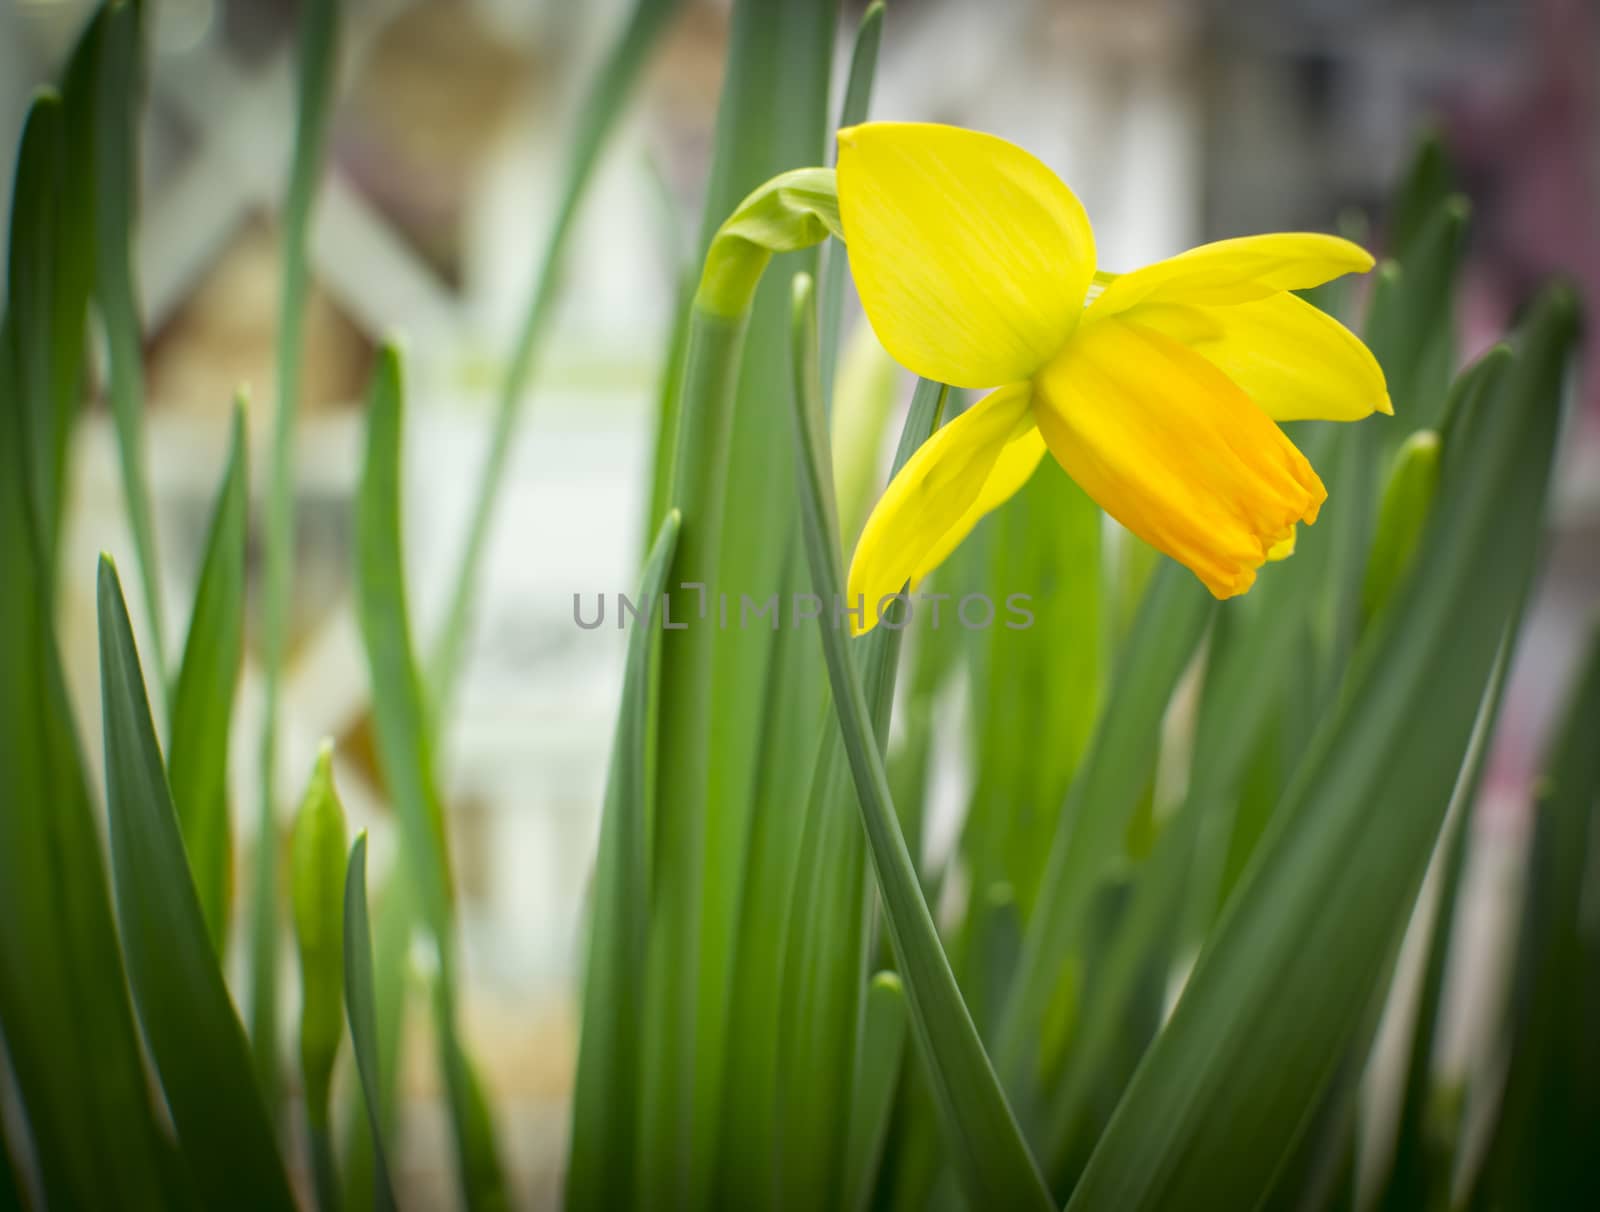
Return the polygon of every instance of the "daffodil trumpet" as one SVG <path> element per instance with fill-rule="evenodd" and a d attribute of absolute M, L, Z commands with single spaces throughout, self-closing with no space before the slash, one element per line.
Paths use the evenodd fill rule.
<path fill-rule="evenodd" d="M 1314 523 L 1327 493 L 1319 477 L 1277 422 L 1305 419 L 1351 421 L 1392 409 L 1382 371 L 1366 345 L 1339 322 L 1292 293 L 1374 265 L 1371 255 L 1350 241 L 1317 233 L 1277 233 L 1217 241 L 1122 275 L 1098 272 L 1093 232 L 1081 202 L 1053 172 L 1028 152 L 993 135 L 933 124 L 873 122 L 839 131 L 838 208 L 852 272 L 867 318 L 889 355 L 922 377 L 990 393 L 928 440 L 889 485 L 866 523 L 851 562 L 846 595 L 867 605 L 857 630 L 874 627 L 881 603 L 930 574 L 983 517 L 1023 487 L 1047 451 L 1105 511 L 1135 535 L 1188 567 L 1218 599 L 1248 591 L 1263 563 L 1292 553 L 1297 523 Z"/>

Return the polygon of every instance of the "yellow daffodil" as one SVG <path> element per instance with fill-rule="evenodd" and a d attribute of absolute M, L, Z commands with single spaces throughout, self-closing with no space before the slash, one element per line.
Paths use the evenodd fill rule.
<path fill-rule="evenodd" d="M 1352 420 L 1392 410 L 1381 370 L 1363 342 L 1336 321 L 1290 292 L 1372 267 L 1372 256 L 1353 243 L 1323 234 L 1279 233 L 1219 241 L 1122 275 L 1097 273 L 1092 229 L 1080 201 L 1050 169 L 1022 149 L 991 135 L 932 124 L 868 123 L 839 132 L 838 200 L 850 264 L 867 317 L 887 352 L 915 374 L 959 387 L 996 389 L 932 436 L 894 478 L 864 527 L 849 570 L 849 599 L 865 598 L 863 631 L 877 623 L 880 602 L 930 573 L 986 515 L 1027 482 L 1047 449 L 1105 511 L 1142 539 L 1184 564 L 1220 599 L 1246 591 L 1264 562 L 1291 552 L 1296 522 L 1313 523 L 1327 494 L 1319 478 L 1276 422 L 1303 419 Z"/>

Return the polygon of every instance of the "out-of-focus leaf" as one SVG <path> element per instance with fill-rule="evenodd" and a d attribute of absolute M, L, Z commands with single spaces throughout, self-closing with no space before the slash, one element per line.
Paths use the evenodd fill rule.
<path fill-rule="evenodd" d="M 843 1207 L 862 1212 L 870 1207 L 900 1074 L 906 1031 L 906 1006 L 902 982 L 896 973 L 885 971 L 874 976 L 867 991 L 862 1041 L 849 1111 Z"/>
<path fill-rule="evenodd" d="M 466 646 L 472 600 L 477 587 L 493 515 L 541 338 L 557 297 L 566 243 L 601 153 L 652 50 L 681 6 L 682 0 L 635 0 L 631 13 L 581 103 L 570 142 L 561 191 L 517 341 L 499 397 L 494 424 L 460 556 L 442 629 L 427 669 L 436 707 L 442 713 L 451 700 Z"/>
<path fill-rule="evenodd" d="M 253 1079 L 248 1044 L 224 983 L 192 882 L 149 711 L 143 680 L 118 577 L 109 559 L 102 557 L 98 585 L 103 713 L 111 851 L 118 916 L 135 1001 L 189 1173 L 205 1206 L 293 1209 L 295 1205 L 260 1090 Z"/>
<path fill-rule="evenodd" d="M 416 920 L 414 884 L 399 870 L 388 879 L 376 898 L 375 921 L 370 922 L 367 934 L 375 936 L 369 949 L 375 1002 L 377 1097 L 374 1111 L 384 1137 L 392 1140 L 398 1118 L 397 1099 L 400 1055 L 410 981 L 409 957 Z M 376 1197 L 376 1159 L 367 1101 L 363 1091 L 355 1091 L 346 1117 L 348 1146 L 344 1160 L 344 1205 L 349 1208 L 370 1206 Z"/>
<path fill-rule="evenodd" d="M 649 759 L 652 650 L 659 602 L 682 520 L 677 511 L 669 511 L 661 524 L 642 573 L 638 598 L 644 612 L 631 633 L 600 832 L 583 989 L 583 1023 L 580 1037 L 565 1199 L 571 1209 L 608 1209 L 628 1206 L 634 1195 L 634 1118 L 616 1111 L 636 1104 L 638 1078 L 649 897 L 647 832 L 652 794 Z"/>
<path fill-rule="evenodd" d="M 0 1212 L 23 1212 L 24 1204 L 24 1197 L 21 1178 L 12 1160 L 5 1134 L 0 1134 Z M 3 1092 L 9 1096 L 11 1090 L 7 1089 Z"/>
<path fill-rule="evenodd" d="M 1391 445 L 1415 429 L 1436 427 L 1447 387 L 1451 358 L 1430 357 L 1434 344 L 1449 336 L 1454 319 L 1454 287 L 1461 266 L 1469 208 L 1464 199 L 1453 196 L 1438 204 L 1398 262 L 1398 276 L 1380 278 L 1365 325 L 1366 340 L 1383 367 L 1395 409 L 1394 423 L 1380 427 Z M 1350 432 L 1379 432 L 1379 425 L 1359 426 Z"/>
<path fill-rule="evenodd" d="M 329 1097 L 333 1068 L 342 1036 L 344 968 L 342 950 L 343 886 L 345 875 L 346 823 L 332 776 L 332 741 L 324 741 L 294 825 L 291 871 L 293 921 L 299 954 L 302 998 L 299 1033 L 301 1066 L 313 1174 L 319 1206 L 326 1212 L 339 1207 L 339 1188 L 329 1124 Z"/>
<path fill-rule="evenodd" d="M 1432 129 L 1421 132 L 1409 163 L 1393 196 L 1389 225 L 1388 242 L 1391 255 L 1402 262 L 1408 258 L 1425 225 L 1454 191 L 1455 174 L 1439 134 Z"/>
<path fill-rule="evenodd" d="M 1182 566 L 1163 560 L 1124 643 L 1094 735 L 1075 778 L 1045 865 L 1036 908 L 1027 924 L 1017 982 L 1009 998 L 996 1043 L 996 1060 L 1013 1094 L 1025 1108 L 1033 1097 L 1037 1043 L 1062 966 L 1082 943 L 1092 896 L 1110 863 L 1118 854 L 1127 824 L 1152 779 L 1162 717 L 1174 689 L 1214 614 L 1215 602 Z"/>
<path fill-rule="evenodd" d="M 884 432 L 903 373 L 883 349 L 870 325 L 864 321 L 856 325 L 846 346 L 837 377 L 831 444 L 836 480 L 842 537 L 847 555 L 861 531 L 878 491 Z"/>
<path fill-rule="evenodd" d="M 421 893 L 424 920 L 440 940 L 442 963 L 449 959 L 453 895 L 447 838 L 434 768 L 434 748 L 427 735 L 423 690 L 412 659 L 411 630 L 401 542 L 401 438 L 403 390 L 400 354 L 391 343 L 381 349 L 367 394 L 368 439 L 365 463 L 357 498 L 357 612 L 371 672 L 373 718 L 383 770 L 405 838 L 406 858 Z"/>
<path fill-rule="evenodd" d="M 1068 790 L 1095 723 L 1101 690 L 1101 511 L 1051 460 L 1045 460 L 1026 486 L 993 518 L 986 585 L 1000 598 L 997 624 L 973 640 L 982 657 L 974 681 L 973 717 L 977 733 L 977 772 L 963 840 L 964 852 L 978 886 L 1004 882 L 1013 886 L 1022 920 L 1031 916 Z"/>
<path fill-rule="evenodd" d="M 1461 1129 L 1460 1098 L 1435 1083 L 1435 1042 L 1442 1020 L 1446 973 L 1462 908 L 1461 891 L 1471 849 L 1473 815 L 1505 693 L 1526 602 L 1526 595 L 1508 625 L 1475 729 L 1462 775 L 1458 780 L 1436 861 L 1442 866 L 1412 1028 L 1392 1160 L 1382 1194 L 1382 1207 L 1388 1212 L 1449 1207 L 1451 1201 L 1455 1155 Z M 1511 357 L 1505 349 L 1484 358 L 1483 364 L 1503 368 Z M 1467 375 L 1485 383 L 1491 378 L 1476 368 Z"/>
<path fill-rule="evenodd" d="M 87 244 L 88 232 L 69 229 L 62 199 L 68 177 L 65 108 L 59 94 L 41 91 L 33 99 L 22 131 L 13 192 L 10 247 L 7 269 L 7 323 L 10 343 L 11 385 L 17 404 L 18 433 L 29 469 L 25 484 L 30 495 L 29 514 L 47 602 L 52 601 L 69 432 L 76 407 L 74 370 L 70 383 L 61 381 L 73 354 L 81 355 L 82 335 L 67 326 L 69 275 L 58 261 L 64 245 L 75 240 Z"/>
<path fill-rule="evenodd" d="M 1438 483 L 1440 444 L 1436 431 L 1420 429 L 1407 438 L 1393 460 L 1381 500 L 1373 546 L 1369 556 L 1362 592 L 1364 614 L 1370 619 L 1384 606 L 1415 554 Z"/>
<path fill-rule="evenodd" d="M 1434 845 L 1506 622 L 1530 579 L 1553 447 L 1562 369 L 1574 336 L 1576 307 L 1569 292 L 1547 294 L 1533 314 L 1516 364 L 1463 454 L 1471 474 L 1446 481 L 1414 567 L 1363 648 L 1345 694 L 1314 742 L 1170 1020 L 1129 1087 L 1072 1198 L 1074 1208 L 1167 1206 L 1177 1197 L 1200 1206 L 1248 1206 L 1262 1198 L 1349 1042 L 1362 1008 L 1370 1002 Z"/>
<path fill-rule="evenodd" d="M 1498 1122 L 1472 1205 L 1481 1208 L 1584 1208 L 1600 1202 L 1600 1181 L 1593 1164 L 1593 1132 L 1600 1119 L 1600 1042 L 1594 1029 L 1600 1010 L 1600 917 L 1594 906 L 1595 878 L 1600 866 L 1600 694 L 1600 630 L 1592 629 L 1588 654 L 1573 689 L 1560 732 L 1546 760 L 1535 806 L 1535 829 L 1525 890 L 1509 1027 L 1509 1061 Z"/>
<path fill-rule="evenodd" d="M 343 953 L 346 1008 L 357 1070 L 369 1126 L 373 1155 L 373 1205 L 384 1212 L 396 1207 L 384 1146 L 385 1127 L 380 1110 L 382 1104 L 377 1012 L 374 982 L 371 926 L 368 913 L 366 861 L 367 835 L 363 830 L 352 844 L 344 886 Z"/>
<path fill-rule="evenodd" d="M 1017 1208 L 1054 1208 L 967 1010 L 921 889 L 890 798 L 881 751 L 844 630 L 824 620 L 820 629 L 837 718 L 856 785 L 858 803 L 922 1061 L 929 1076 L 954 1164 L 969 1198 L 978 1204 Z M 817 593 L 826 601 L 836 600 L 844 588 L 820 399 L 808 398 L 807 376 L 798 376 L 793 402 L 803 535 Z"/>
<path fill-rule="evenodd" d="M 261 789 L 250 941 L 251 996 L 249 1022 L 258 1078 L 270 1108 L 277 1108 L 280 1082 L 278 1049 L 279 891 L 278 858 L 277 715 L 282 669 L 288 648 L 295 559 L 295 499 L 294 436 L 300 389 L 304 314 L 310 282 L 307 248 L 313 205 L 325 158 L 337 60 L 340 0 L 311 0 L 299 6 L 296 41 L 298 69 L 295 143 L 289 183 L 282 214 L 281 277 L 276 356 L 277 393 L 264 524 L 265 591 L 263 609 L 264 700 L 260 752 Z"/>
<path fill-rule="evenodd" d="M 402 556 L 400 470 L 403 390 L 399 352 L 389 343 L 380 350 L 368 395 L 368 445 L 357 501 L 357 613 L 370 671 L 373 713 L 380 764 L 401 825 L 403 859 L 417 884 L 422 916 L 440 957 L 435 1006 L 440 1056 L 451 1100 L 452 1124 L 456 1134 L 458 1171 L 469 1207 L 497 1207 L 506 1200 L 497 1155 L 470 1063 L 461 1050 L 455 1022 L 456 982 L 453 895 L 448 844 L 423 691 L 414 661 Z"/>
<path fill-rule="evenodd" d="M 173 698 L 169 776 L 188 861 L 209 934 L 219 956 L 224 953 L 231 895 L 232 847 L 227 778 L 228 746 L 235 691 L 242 659 L 248 512 L 248 459 L 242 401 L 235 407 L 227 468 L 215 503 L 183 658 Z"/>
<path fill-rule="evenodd" d="M 155 1120 L 107 892 L 99 838 L 51 621 L 51 553 L 42 546 L 37 504 L 49 495 L 37 481 L 51 470 L 35 458 L 31 433 L 39 393 L 48 391 L 48 347 L 23 344 L 36 339 L 43 321 L 24 313 L 39 305 L 40 283 L 21 280 L 44 271 L 31 191 L 44 188 L 30 164 L 43 153 L 23 147 L 12 219 L 8 310 L 0 330 L 0 557 L 7 574 L 0 578 L 0 768 L 6 772 L 6 795 L 0 799 L 0 1025 L 26 1112 L 45 1198 L 68 1206 L 141 1208 L 183 1201 L 183 1193 L 166 1185 L 160 1160 L 171 1151 Z M 25 140 L 36 144 L 60 126 L 59 102 L 41 97 L 30 112 Z"/>
<path fill-rule="evenodd" d="M 847 264 L 843 245 L 835 244 L 822 250 L 819 295 L 819 363 L 825 415 L 832 417 Z M 843 129 L 864 121 L 868 115 L 883 30 L 884 0 L 872 0 L 865 10 L 857 27 L 837 128 Z M 848 513 L 841 511 L 841 535 L 849 540 L 856 534 Z"/>
<path fill-rule="evenodd" d="M 115 425 L 124 499 L 139 565 L 154 662 L 165 677 L 165 615 L 156 537 L 144 460 L 142 336 L 133 263 L 135 218 L 138 195 L 137 132 L 140 111 L 141 3 L 104 3 L 94 23 L 103 29 L 98 42 L 98 79 L 93 98 L 94 188 L 92 195 L 94 231 L 94 302 L 104 326 L 108 356 L 107 392 Z M 196 879 L 209 924 L 213 923 L 211 891 L 198 873 Z M 177 797 L 181 817 L 188 810 L 182 798 Z"/>

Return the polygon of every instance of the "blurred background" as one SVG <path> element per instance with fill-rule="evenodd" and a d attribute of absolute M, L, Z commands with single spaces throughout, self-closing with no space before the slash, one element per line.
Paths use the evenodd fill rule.
<path fill-rule="evenodd" d="M 876 117 L 948 121 L 995 131 L 1041 155 L 1081 195 L 1094 222 L 1104 268 L 1128 269 L 1212 237 L 1295 228 L 1354 230 L 1382 251 L 1387 191 L 1421 128 L 1438 129 L 1474 206 L 1459 339 L 1469 357 L 1495 340 L 1540 279 L 1561 272 L 1600 300 L 1600 15 L 1590 0 L 1000 0 L 891 0 L 873 108 Z M 574 1043 L 573 995 L 580 922 L 620 676 L 621 633 L 573 626 L 573 594 L 627 591 L 636 577 L 660 368 L 679 281 L 697 228 L 729 19 L 727 0 L 688 0 L 656 56 L 592 191 L 569 253 L 566 287 L 534 381 L 492 541 L 474 643 L 446 746 L 445 770 L 469 982 L 465 1011 L 497 1103 L 508 1162 L 524 1188 L 547 1189 L 562 1155 Z M 311 246 L 314 283 L 299 434 L 299 567 L 281 746 L 285 786 L 300 786 L 321 736 L 339 741 L 339 781 L 355 826 L 370 826 L 379 852 L 393 845 L 370 736 L 365 664 L 351 606 L 352 494 L 359 468 L 360 398 L 378 338 L 400 331 L 410 358 L 406 555 L 419 635 L 433 634 L 488 437 L 487 423 L 534 277 L 581 88 L 626 14 L 624 0 L 347 0 L 340 94 Z M 224 452 L 231 393 L 249 387 L 255 488 L 264 485 L 278 287 L 278 209 L 293 139 L 293 5 L 275 0 L 147 0 L 152 44 L 137 255 L 146 335 L 149 460 L 167 601 L 189 601 Z M 1581 371 L 1559 475 L 1548 564 L 1516 670 L 1480 819 L 1471 969 L 1504 955 L 1500 910 L 1516 892 L 1523 789 L 1600 585 L 1600 375 Z M 62 642 L 86 737 L 98 730 L 93 555 L 105 548 L 131 561 L 109 414 L 98 405 L 80 432 L 62 588 Z M 0 0 L 0 145 L 13 149 L 31 89 L 54 78 L 90 8 L 88 0 Z M 248 639 L 232 769 L 241 870 L 254 843 L 259 628 Z M 447 1132 L 426 1047 L 416 1048 L 404 1132 L 421 1138 Z M 942 770 L 952 805 L 966 794 L 959 756 Z M 448 1173 L 417 1172 L 414 1182 L 448 1188 Z M 839 27 L 848 35 L 861 6 L 849 0 Z M 400 1149 L 420 1165 L 449 1151 Z"/>

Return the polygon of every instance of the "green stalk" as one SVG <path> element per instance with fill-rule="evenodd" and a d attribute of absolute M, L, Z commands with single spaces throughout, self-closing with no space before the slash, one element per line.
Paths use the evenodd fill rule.
<path fill-rule="evenodd" d="M 672 503 L 684 519 L 663 605 L 675 625 L 691 623 L 684 631 L 662 635 L 658 786 L 651 885 L 653 889 L 646 982 L 648 1012 L 644 1025 L 640 1140 L 640 1202 L 650 1203 L 650 1193 L 683 1191 L 691 1151 L 696 1147 L 691 1116 L 698 986 L 696 981 L 705 803 L 707 795 L 711 717 L 710 669 L 714 646 L 713 619 L 694 618 L 693 591 L 675 592 L 685 584 L 715 585 L 720 518 L 734 386 L 746 319 L 710 314 L 697 303 L 690 318 Z"/>
<path fill-rule="evenodd" d="M 539 344 L 556 298 L 566 242 L 606 139 L 618 119 L 651 50 L 682 0 L 636 0 L 630 19 L 606 59 L 580 109 L 559 202 L 497 406 L 493 428 L 457 568 L 451 580 L 453 589 L 429 668 L 435 716 L 444 717 L 451 701 L 468 635 L 472 602 L 479 579 L 488 537 Z"/>
<path fill-rule="evenodd" d="M 104 326 L 109 362 L 107 390 L 116 430 L 124 499 L 137 558 L 158 684 L 166 678 L 165 621 L 157 546 L 144 459 L 142 342 L 133 257 L 137 179 L 137 135 L 140 64 L 140 5 L 129 2 L 106 4 L 97 20 L 104 28 L 100 40 L 94 122 L 95 142 L 95 300 Z"/>
<path fill-rule="evenodd" d="M 294 480 L 294 439 L 303 346 L 303 318 L 309 286 L 307 247 L 312 207 L 325 156 L 337 53 L 338 0 L 307 0 L 301 5 L 298 34 L 299 71 L 296 136 L 290 184 L 283 214 L 282 282 L 277 335 L 277 396 L 266 519 L 266 595 L 264 607 L 265 700 L 260 748 L 261 784 L 252 924 L 250 1030 L 258 1079 L 274 1114 L 279 1100 L 277 987 L 279 918 L 276 758 L 280 685 L 288 641 L 295 551 Z"/>
<path fill-rule="evenodd" d="M 966 1008 L 922 891 L 890 797 L 885 768 L 866 699 L 843 631 L 824 618 L 820 629 L 834 707 L 854 779 L 862 821 L 919 1048 L 967 1196 L 977 1207 L 1055 1208 L 1022 1135 Z M 817 593 L 828 603 L 843 598 L 843 581 L 821 404 L 801 375 L 791 398 L 797 435 L 797 476 L 807 553 Z"/>
<path fill-rule="evenodd" d="M 802 169 L 781 175 L 752 193 L 721 226 L 709 249 L 691 312 L 671 499 L 684 519 L 669 579 L 660 659 L 659 762 L 654 845 L 640 1134 L 640 1197 L 650 1202 L 666 1191 L 693 1204 L 702 1202 L 709 1175 L 709 1147 L 720 1091 L 720 1073 L 711 1059 L 707 1021 L 726 1018 L 726 985 L 704 978 L 702 961 L 726 969 L 728 956 L 705 957 L 701 932 L 720 909 L 708 915 L 705 879 L 712 761 L 712 668 L 718 637 L 715 601 L 735 390 L 751 304 L 772 255 L 813 246 L 839 227 L 832 170 Z"/>
<path fill-rule="evenodd" d="M 740 918 L 753 894 L 745 869 L 755 815 L 793 810 L 792 789 L 806 780 L 824 693 L 811 639 L 799 628 L 739 627 L 736 619 L 715 641 L 710 673 L 715 735 L 703 812 L 693 976 L 698 983 L 690 1115 L 698 1138 L 708 1138 L 722 1115 L 728 1012 Z M 832 0 L 738 0 L 733 11 L 711 177 L 706 190 L 702 246 L 741 197 L 771 176 L 799 165 L 824 162 L 829 118 L 829 84 L 838 5 Z M 781 408 L 773 407 L 772 384 L 782 382 L 788 357 L 787 277 L 796 268 L 815 268 L 815 254 L 808 246 L 789 249 L 777 274 L 752 297 L 730 431 L 715 591 L 727 591 L 735 613 L 741 591 L 761 598 L 807 590 L 793 511 L 791 435 Z M 716 1155 L 711 1145 L 691 1156 L 686 1198 L 693 1204 L 706 1199 Z M 781 686 L 773 680 L 778 668 L 788 677 Z"/>

